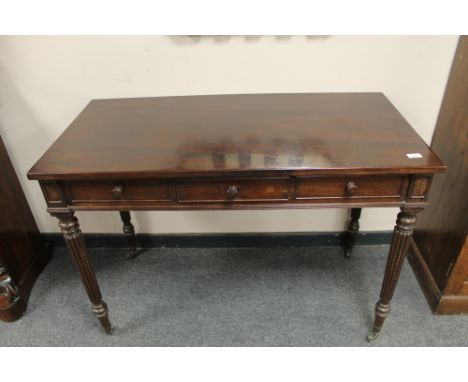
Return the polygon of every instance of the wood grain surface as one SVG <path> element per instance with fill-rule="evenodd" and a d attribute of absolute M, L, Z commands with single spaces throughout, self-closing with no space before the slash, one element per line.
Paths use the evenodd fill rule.
<path fill-rule="evenodd" d="M 206 176 L 233 175 L 241 171 L 243 175 L 268 175 L 268 171 L 283 170 L 289 174 L 302 175 L 333 173 L 431 173 L 444 170 L 443 164 L 382 93 L 326 93 L 321 94 L 270 94 L 197 96 L 96 100 L 90 102 L 87 106 L 28 173 L 29 179 L 109 178 L 187 176 L 204 172 Z M 419 153 L 421 158 L 410 159 L 406 154 Z"/>

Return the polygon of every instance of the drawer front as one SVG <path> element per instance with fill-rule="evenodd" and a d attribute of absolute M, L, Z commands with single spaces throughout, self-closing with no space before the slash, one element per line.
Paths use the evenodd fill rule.
<path fill-rule="evenodd" d="M 387 204 L 402 203 L 408 192 L 409 176 L 375 175 L 361 176 L 274 177 L 262 178 L 210 178 L 160 179 L 142 179 L 87 181 L 68 181 L 58 184 L 42 184 L 49 207 L 63 207 L 69 205 L 81 209 L 111 209 L 120 207 L 142 209 L 192 209 L 196 208 L 221 209 L 227 206 L 242 208 L 246 206 L 266 208 L 272 208 L 276 205 L 307 206 L 318 205 L 330 203 L 339 205 L 353 203 Z"/>
<path fill-rule="evenodd" d="M 248 201 L 275 201 L 288 200 L 290 180 L 289 178 L 274 178 L 270 179 L 213 179 L 180 181 L 177 186 L 178 190 L 178 198 L 181 203 L 200 202 L 225 202 Z"/>
<path fill-rule="evenodd" d="M 338 177 L 328 178 L 310 177 L 298 178 L 297 182 L 297 199 L 343 199 L 376 198 L 386 198 L 399 199 L 403 198 L 405 194 L 407 181 L 405 177 L 399 176 L 356 176 L 352 177 Z"/>
<path fill-rule="evenodd" d="M 134 181 L 103 181 L 95 182 L 79 181 L 67 183 L 66 188 L 67 192 L 72 203 L 89 202 L 101 202 L 106 203 L 113 202 L 117 204 L 121 202 L 130 201 L 172 201 L 171 190 L 169 183 L 164 181 L 138 180 Z"/>

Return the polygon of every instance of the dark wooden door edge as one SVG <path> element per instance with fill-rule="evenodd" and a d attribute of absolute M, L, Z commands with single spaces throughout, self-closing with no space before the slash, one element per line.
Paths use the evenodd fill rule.
<path fill-rule="evenodd" d="M 345 232 L 288 232 L 284 233 L 257 233 L 185 234 L 136 234 L 138 248 L 247 248 L 302 247 L 336 247 L 343 246 L 345 241 Z M 87 247 L 92 248 L 126 248 L 127 244 L 125 236 L 121 234 L 96 233 L 84 235 Z M 357 234 L 356 245 L 387 245 L 391 243 L 392 231 L 379 231 L 377 232 L 361 232 Z M 57 233 L 47 233 L 42 236 L 55 247 L 64 247 L 65 245 L 62 235 Z"/>
<path fill-rule="evenodd" d="M 430 304 L 438 314 L 468 313 L 467 296 L 463 297 L 464 285 L 468 280 L 464 270 L 468 262 L 468 258 L 463 256 L 468 224 L 466 210 L 468 206 L 466 195 L 466 185 L 468 184 L 467 167 L 465 159 L 467 151 L 464 138 L 468 133 L 466 121 L 468 115 L 466 106 L 468 102 L 468 36 L 461 36 L 458 44 L 432 140 L 431 147 L 448 166 L 448 170 L 444 175 L 434 177 L 431 187 L 431 200 L 427 209 L 419 214 L 413 238 L 420 251 L 413 251 L 408 257 L 412 264 L 421 286 Z"/>
<path fill-rule="evenodd" d="M 32 288 L 34 284 L 44 268 L 51 260 L 53 253 L 51 245 L 46 243 L 41 248 L 36 255 L 18 283 L 18 289 L 20 298 L 7 310 L 0 310 L 0 320 L 6 322 L 12 322 L 18 320 L 24 315 Z"/>

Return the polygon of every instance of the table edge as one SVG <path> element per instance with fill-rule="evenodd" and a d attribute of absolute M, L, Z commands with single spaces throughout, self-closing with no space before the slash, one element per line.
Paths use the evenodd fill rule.
<path fill-rule="evenodd" d="M 447 169 L 446 165 L 441 164 L 432 166 L 396 167 L 389 168 L 381 167 L 373 167 L 369 168 L 361 167 L 352 168 L 348 167 L 344 168 L 314 169 L 297 169 L 293 170 L 289 169 L 247 170 L 241 169 L 219 170 L 170 171 L 143 171 L 121 172 L 103 172 L 71 173 L 58 173 L 42 172 L 31 169 L 27 174 L 28 180 L 68 180 L 85 179 L 89 180 L 110 179 L 142 179 L 151 178 L 160 179 L 164 178 L 221 177 L 236 177 L 241 176 L 254 177 L 295 176 L 307 176 L 360 175 L 422 174 L 433 174 L 443 172 Z"/>

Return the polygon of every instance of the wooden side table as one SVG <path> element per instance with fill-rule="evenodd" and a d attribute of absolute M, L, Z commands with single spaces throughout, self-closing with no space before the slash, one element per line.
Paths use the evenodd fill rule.
<path fill-rule="evenodd" d="M 390 309 L 390 304 L 415 224 L 417 212 L 425 207 L 433 174 L 444 170 L 445 166 L 381 93 L 226 95 L 97 100 L 91 102 L 27 174 L 30 179 L 39 180 L 50 214 L 57 217 L 68 247 L 75 261 L 95 313 L 107 333 L 111 332 L 107 306 L 102 298 L 96 277 L 90 263 L 75 211 L 120 211 L 130 246 L 130 257 L 135 251 L 134 231 L 128 211 L 135 210 L 215 210 L 342 207 L 352 209 L 346 251 L 349 256 L 358 225 L 361 207 L 401 207 L 397 219 L 379 300 L 376 306 L 374 326 L 368 338 L 372 340 L 377 336 Z"/>

